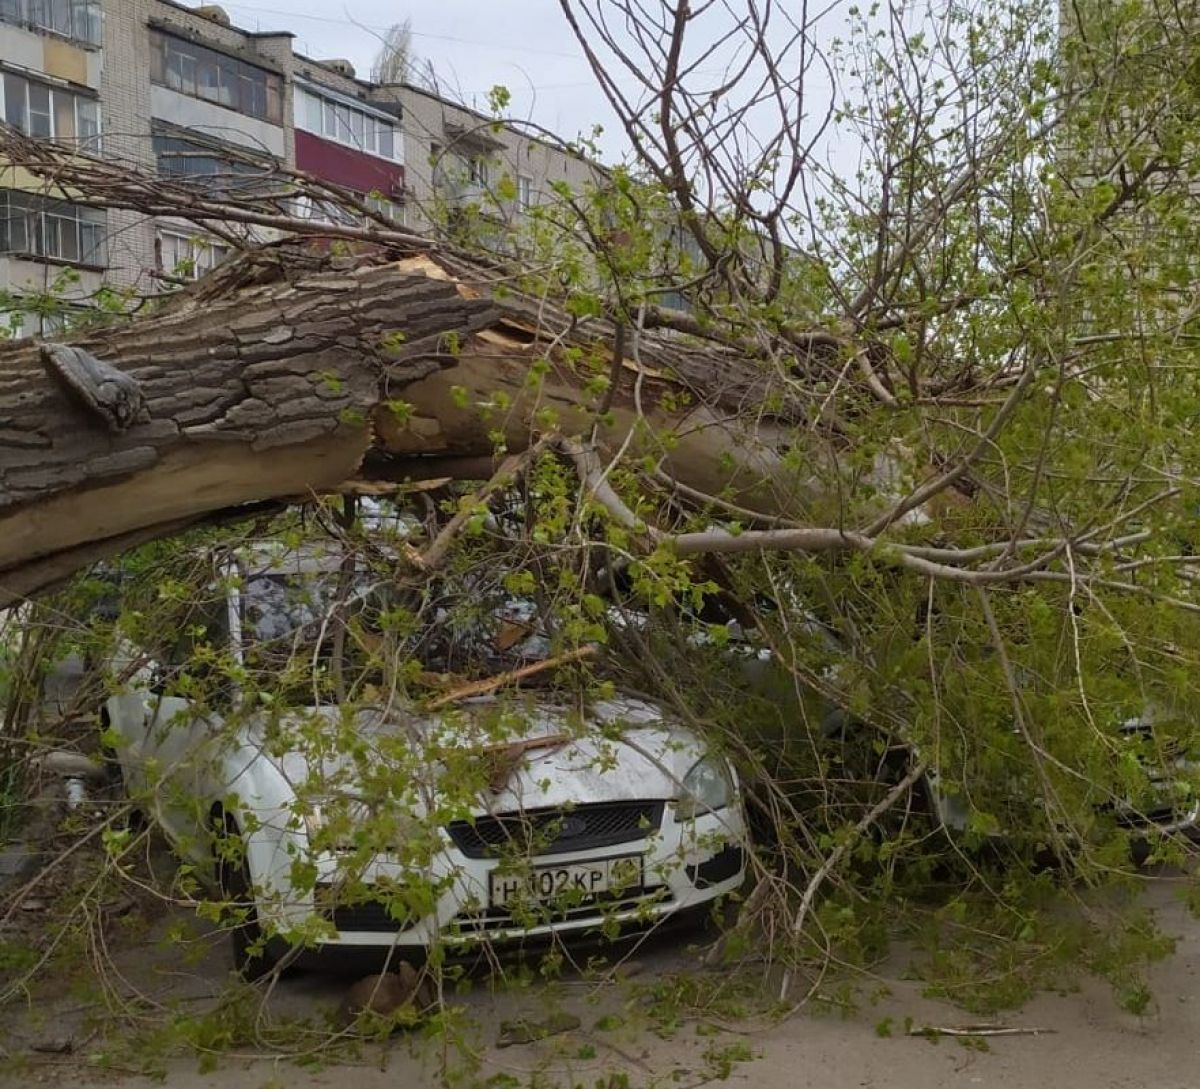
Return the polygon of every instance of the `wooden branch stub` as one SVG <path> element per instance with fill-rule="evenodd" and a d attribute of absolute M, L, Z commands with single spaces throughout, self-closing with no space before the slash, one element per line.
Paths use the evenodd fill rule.
<path fill-rule="evenodd" d="M 49 373 L 63 384 L 85 408 L 103 419 L 110 431 L 119 432 L 150 419 L 141 387 L 137 380 L 80 348 L 59 344 L 46 344 L 41 346 L 41 357 Z"/>

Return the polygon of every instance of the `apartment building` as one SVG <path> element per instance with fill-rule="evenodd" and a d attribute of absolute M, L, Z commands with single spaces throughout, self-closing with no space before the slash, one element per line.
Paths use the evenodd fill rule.
<path fill-rule="evenodd" d="M 254 32 L 235 27 L 219 5 L 189 8 L 170 0 L 0 0 L 0 117 L 26 134 L 68 144 L 211 193 L 233 194 L 286 185 L 278 170 L 296 170 L 352 192 L 365 204 L 413 230 L 424 230 L 469 206 L 487 205 L 486 214 L 501 227 L 551 195 L 556 181 L 579 188 L 601 175 L 588 160 L 414 86 L 361 81 L 346 61 L 308 58 L 294 51 L 290 32 Z M 210 269 L 232 250 L 229 242 L 182 220 L 148 218 L 122 209 L 102 211 L 47 197 L 38 181 L 17 165 L 0 163 L 0 328 L 21 334 L 49 333 L 63 325 L 61 312 L 3 320 L 3 293 L 27 297 L 50 293 L 83 306 L 103 284 L 148 293 Z M 295 200 L 294 213 L 320 220 L 344 220 L 349 215 L 334 201 Z"/>
<path fill-rule="evenodd" d="M 398 87 L 381 86 L 358 80 L 352 67 L 344 60 L 318 61 L 293 53 L 291 74 L 294 105 L 295 165 L 298 170 L 350 191 L 368 206 L 398 222 L 403 222 L 407 171 L 402 102 Z M 343 220 L 353 218 L 335 204 L 313 207 L 310 201 L 296 212 L 319 219 Z"/>
<path fill-rule="evenodd" d="M 495 119 L 422 88 L 406 84 L 398 89 L 403 111 L 407 160 L 406 189 L 408 226 L 420 231 L 452 219 L 459 210 L 476 207 L 502 224 L 514 225 L 533 206 L 556 199 L 553 186 L 565 182 L 574 193 L 604 180 L 604 169 L 585 157 L 514 126 L 498 124 Z"/>
<path fill-rule="evenodd" d="M 0 0 L 0 116 L 23 132 L 195 184 L 227 187 L 265 176 L 295 159 L 290 123 L 290 33 L 257 34 L 233 28 L 220 8 L 188 9 L 165 0 Z M 198 237 L 195 228 L 181 221 L 152 220 L 128 211 L 91 209 L 45 195 L 39 182 L 14 164 L 0 164 L 0 291 L 19 296 L 53 294 L 86 306 L 102 285 L 148 292 L 161 288 L 160 274 L 198 275 L 230 250 L 226 244 Z M 12 333 L 47 333 L 61 326 L 65 313 L 49 313 L 39 318 L 28 315 L 4 323 Z"/>
<path fill-rule="evenodd" d="M 42 138 L 70 141 L 84 148 L 95 148 L 101 132 L 100 103 L 103 74 L 102 14 L 98 0 L 0 0 L 0 117 L 25 132 Z M 54 290 L 74 298 L 85 298 L 100 287 L 108 264 L 106 218 L 103 212 L 40 196 L 38 181 L 16 164 L 0 163 L 0 293 L 44 293 Z M 17 320 L 13 332 L 40 332 Z M 0 313 L 0 331 L 7 326 Z"/>

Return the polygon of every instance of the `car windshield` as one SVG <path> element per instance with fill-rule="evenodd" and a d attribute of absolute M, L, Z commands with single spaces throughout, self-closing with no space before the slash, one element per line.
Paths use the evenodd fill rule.
<path fill-rule="evenodd" d="M 311 631 L 311 638 L 316 641 L 321 620 L 331 615 L 338 597 L 336 576 L 281 574 L 252 574 L 246 581 L 242 590 L 243 610 L 243 639 L 251 643 L 277 640 Z M 356 590 L 367 590 L 366 586 L 351 586 L 351 597 Z"/>
<path fill-rule="evenodd" d="M 364 572 L 334 570 L 288 571 L 269 570 L 247 573 L 240 584 L 241 651 L 245 666 L 253 674 L 267 675 L 302 702 L 311 703 L 315 693 L 348 690 L 363 682 L 378 680 L 381 645 L 377 621 L 382 603 L 382 587 Z"/>

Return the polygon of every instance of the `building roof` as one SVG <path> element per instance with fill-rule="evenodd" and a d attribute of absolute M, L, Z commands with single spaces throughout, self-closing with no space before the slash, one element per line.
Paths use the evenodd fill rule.
<path fill-rule="evenodd" d="M 157 2 L 198 19 L 205 21 L 250 38 L 288 37 L 292 38 L 297 37 L 295 33 L 287 30 L 271 31 L 251 31 L 229 22 L 221 22 L 204 13 L 204 9 L 219 8 L 224 14 L 224 9 L 218 4 L 206 4 L 199 7 L 191 7 L 175 0 L 157 0 Z"/>

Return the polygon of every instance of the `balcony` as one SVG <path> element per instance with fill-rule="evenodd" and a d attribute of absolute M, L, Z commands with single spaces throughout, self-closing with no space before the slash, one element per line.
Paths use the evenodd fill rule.
<path fill-rule="evenodd" d="M 0 0 L 0 22 L 20 26 L 42 34 L 53 35 L 87 47 L 100 48 L 103 43 L 103 26 L 100 0 Z"/>

